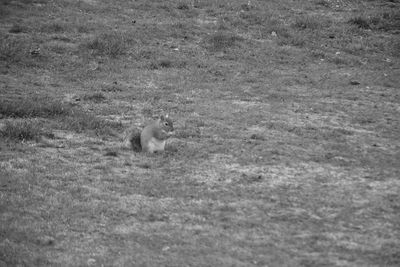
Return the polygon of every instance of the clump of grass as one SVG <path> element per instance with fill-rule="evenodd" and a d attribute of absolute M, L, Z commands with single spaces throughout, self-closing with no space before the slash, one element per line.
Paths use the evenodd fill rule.
<path fill-rule="evenodd" d="M 94 51 L 96 54 L 109 56 L 114 57 L 125 54 L 128 50 L 130 44 L 132 40 L 122 33 L 118 32 L 106 32 L 95 36 L 95 37 L 85 43 L 84 46 L 89 49 Z"/>
<path fill-rule="evenodd" d="M 92 101 L 98 103 L 102 102 L 106 100 L 106 96 L 100 92 L 96 92 L 98 93 L 88 94 L 87 94 L 83 96 L 83 100 L 88 101 Z"/>
<path fill-rule="evenodd" d="M 325 7 L 330 7 L 330 5 L 329 1 L 325 0 L 317 0 L 316 2 L 315 0 L 315 5 L 319 5 Z"/>
<path fill-rule="evenodd" d="M 135 58 L 137 60 L 144 60 L 153 59 L 157 57 L 156 52 L 152 49 L 138 49 L 140 50 L 136 51 Z"/>
<path fill-rule="evenodd" d="M 40 29 L 42 31 L 40 32 L 49 33 L 59 33 L 66 32 L 68 27 L 69 26 L 65 23 L 60 21 L 55 21 L 53 22 L 52 22 L 42 25 Z"/>
<path fill-rule="evenodd" d="M 157 62 L 152 62 L 150 65 L 150 66 L 152 69 L 165 68 L 171 68 L 173 66 L 173 62 L 171 60 L 167 59 L 163 59 Z"/>
<path fill-rule="evenodd" d="M 255 133 L 251 135 L 250 138 L 250 139 L 257 140 L 265 140 L 265 136 L 262 135 L 257 133 Z"/>
<path fill-rule="evenodd" d="M 59 101 L 46 97 L 33 97 L 31 98 L 12 100 L 0 100 L 0 115 L 5 117 L 18 118 L 48 118 L 55 119 L 61 124 L 61 128 L 79 132 L 92 131 L 97 135 L 114 135 L 114 129 L 121 129 L 121 123 L 110 122 L 99 118 L 80 109 L 72 107 Z M 104 97 L 101 93 L 89 96 L 89 98 L 98 100 Z M 30 129 L 34 132 L 36 128 L 30 127 Z"/>
<path fill-rule="evenodd" d="M 25 141 L 32 140 L 36 141 L 40 140 L 40 137 L 44 135 L 51 136 L 51 133 L 47 132 L 43 130 L 41 124 L 34 120 L 24 120 L 20 121 L 7 121 L 0 131 L 0 135 L 1 137 L 17 141 Z"/>
<path fill-rule="evenodd" d="M 188 4 L 183 2 L 180 2 L 179 4 L 178 2 L 177 9 L 184 10 L 188 10 L 190 9 Z"/>
<path fill-rule="evenodd" d="M 319 24 L 318 21 L 315 20 L 310 18 L 311 17 L 300 17 L 302 18 L 297 18 L 293 25 L 294 27 L 302 30 L 306 29 L 310 29 L 313 30 L 319 28 Z"/>
<path fill-rule="evenodd" d="M 182 39 L 189 40 L 194 36 L 196 35 L 196 28 L 194 28 L 194 25 L 189 25 L 188 23 L 178 22 L 177 22 L 173 24 L 172 23 L 171 28 L 170 37 L 178 39 Z"/>
<path fill-rule="evenodd" d="M 77 31 L 80 33 L 88 33 L 93 30 L 93 27 L 90 26 L 86 24 L 82 24 L 77 26 Z"/>
<path fill-rule="evenodd" d="M 375 18 L 377 18 L 376 22 L 375 26 L 376 25 L 378 29 L 386 31 L 396 30 L 400 29 L 400 16 L 399 12 L 386 12 L 381 14 L 380 14 Z M 375 20 L 372 21 L 375 23 Z"/>
<path fill-rule="evenodd" d="M 26 39 L 16 37 L 9 35 L 4 36 L 0 35 L 0 60 L 12 63 L 20 62 L 26 56 L 27 52 L 29 49 L 29 41 L 25 40 Z"/>
<path fill-rule="evenodd" d="M 92 131 L 96 135 L 100 136 L 109 135 L 116 135 L 116 130 L 122 130 L 122 124 L 120 123 L 108 121 L 97 117 L 95 115 L 89 114 L 85 111 L 76 109 L 71 114 L 71 116 L 66 116 L 61 119 L 62 127 L 65 129 L 71 130 L 79 133 L 88 131 Z"/>
<path fill-rule="evenodd" d="M 251 25 L 262 25 L 264 22 L 268 17 L 256 11 L 249 11 L 247 12 L 241 12 L 239 16 L 246 24 Z M 244 6 L 248 6 L 246 3 Z"/>
<path fill-rule="evenodd" d="M 391 48 L 390 52 L 393 56 L 400 57 L 400 42 L 398 42 L 394 41 L 390 48 Z"/>
<path fill-rule="evenodd" d="M 188 120 L 187 120 L 182 128 L 178 131 L 177 130 L 176 137 L 179 138 L 197 138 L 201 136 L 201 132 L 200 127 L 204 126 L 203 122 L 200 120 L 194 119 L 190 119 Z"/>
<path fill-rule="evenodd" d="M 310 51 L 310 54 L 313 58 L 318 59 L 325 59 L 326 57 L 326 53 L 323 51 L 319 49 L 314 49 Z"/>
<path fill-rule="evenodd" d="M 108 151 L 103 155 L 105 156 L 114 157 L 118 157 L 118 155 L 117 151 Z"/>
<path fill-rule="evenodd" d="M 288 27 L 283 24 L 283 22 L 277 19 L 273 18 L 267 18 L 264 24 L 264 32 L 265 30 L 268 34 L 272 34 L 270 33 L 274 32 L 279 36 L 287 36 L 288 34 Z"/>
<path fill-rule="evenodd" d="M 297 33 L 292 33 L 286 32 L 286 33 L 282 35 L 278 35 L 278 44 L 282 46 L 288 45 L 291 46 L 303 47 L 306 43 L 306 38 L 304 35 Z"/>
<path fill-rule="evenodd" d="M 53 35 L 51 38 L 54 40 L 65 42 L 71 42 L 71 40 L 68 36 L 61 34 L 57 35 Z"/>
<path fill-rule="evenodd" d="M 348 23 L 356 26 L 362 29 L 367 29 L 387 31 L 396 30 L 400 29 L 400 14 L 393 12 L 383 12 L 385 13 L 374 14 L 369 16 L 368 14 L 359 15 L 348 20 Z"/>
<path fill-rule="evenodd" d="M 350 65 L 352 65 L 356 63 L 352 58 L 339 56 L 331 56 L 327 57 L 328 62 L 335 64 L 339 66 Z"/>
<path fill-rule="evenodd" d="M 59 101 L 56 101 L 47 97 L 41 97 L 33 96 L 35 97 L 20 99 L 13 100 L 7 99 L 0 99 L 0 115 L 7 117 L 20 118 L 26 118 L 37 117 L 50 118 L 52 117 L 70 115 L 70 108 Z"/>
<path fill-rule="evenodd" d="M 47 50 L 53 52 L 57 54 L 63 54 L 67 52 L 68 50 L 68 46 L 66 44 L 62 43 L 54 43 L 45 48 L 49 49 Z"/>
<path fill-rule="evenodd" d="M 156 60 L 151 62 L 149 68 L 151 69 L 170 68 L 182 68 L 186 66 L 186 61 L 181 61 L 177 60 L 177 61 L 169 59 L 162 59 L 160 60 Z"/>
<path fill-rule="evenodd" d="M 23 26 L 19 24 L 13 24 L 11 28 L 9 29 L 9 33 L 26 33 L 28 31 L 27 27 Z"/>
<path fill-rule="evenodd" d="M 68 33 L 74 32 L 75 33 L 88 33 L 93 31 L 94 27 L 92 23 L 82 20 L 78 20 L 73 22 L 61 20 L 54 20 L 56 21 L 51 21 L 38 26 L 40 27 L 39 28 L 40 32 L 45 33 L 55 34 Z"/>
<path fill-rule="evenodd" d="M 303 15 L 305 16 L 300 16 L 296 18 L 292 26 L 296 29 L 305 30 L 315 30 L 320 29 L 324 27 L 328 27 L 330 24 L 332 22 L 320 16 L 309 16 Z"/>
<path fill-rule="evenodd" d="M 233 34 L 220 32 L 217 32 L 209 37 L 207 41 L 209 45 L 208 48 L 211 51 L 223 51 L 234 47 L 238 45 L 238 42 L 242 41 L 244 39 L 240 37 Z"/>
<path fill-rule="evenodd" d="M 354 17 L 349 20 L 348 23 L 355 25 L 360 28 L 365 29 L 370 29 L 370 23 L 369 19 L 363 16 L 356 16 L 358 17 Z"/>

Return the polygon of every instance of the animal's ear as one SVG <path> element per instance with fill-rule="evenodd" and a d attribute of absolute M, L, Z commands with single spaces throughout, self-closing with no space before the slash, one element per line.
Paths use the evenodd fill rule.
<path fill-rule="evenodd" d="M 161 115 L 160 118 L 163 122 L 165 119 L 164 115 Z"/>

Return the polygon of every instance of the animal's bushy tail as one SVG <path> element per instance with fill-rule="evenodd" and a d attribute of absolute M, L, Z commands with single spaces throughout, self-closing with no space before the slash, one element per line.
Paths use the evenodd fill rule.
<path fill-rule="evenodd" d="M 123 147 L 131 149 L 136 152 L 138 152 L 142 151 L 142 149 L 140 139 L 141 130 L 135 127 L 131 127 L 126 131 L 123 142 Z"/>

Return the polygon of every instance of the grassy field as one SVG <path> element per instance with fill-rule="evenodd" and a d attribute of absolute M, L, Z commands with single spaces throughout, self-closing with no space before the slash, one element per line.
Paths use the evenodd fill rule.
<path fill-rule="evenodd" d="M 400 266 L 400 0 L 367 0 L 248 0 L 0 0 L 0 266 Z M 176 134 L 167 145 L 165 153 L 150 155 L 134 152 L 120 146 L 124 130 L 131 126 L 143 127 L 147 121 L 164 113 L 169 113 L 175 122 Z"/>

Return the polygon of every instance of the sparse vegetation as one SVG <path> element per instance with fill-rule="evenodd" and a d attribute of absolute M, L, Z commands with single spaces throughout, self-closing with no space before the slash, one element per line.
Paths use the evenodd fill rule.
<path fill-rule="evenodd" d="M 166 59 L 154 60 L 150 63 L 149 68 L 155 70 L 153 69 L 168 68 L 182 68 L 186 66 L 187 64 L 187 62 L 178 60 L 170 59 L 164 58 Z"/>
<path fill-rule="evenodd" d="M 265 20 L 269 19 L 268 18 L 268 16 L 263 15 L 265 14 L 260 14 L 260 13 L 256 11 L 252 12 L 240 12 L 240 17 L 244 22 L 245 20 L 246 25 L 260 25 L 264 24 Z M 247 5 L 244 6 L 247 7 Z"/>
<path fill-rule="evenodd" d="M 99 103 L 105 101 L 107 99 L 105 95 L 103 93 L 99 92 L 95 93 L 89 94 L 85 94 L 83 97 L 83 100 L 96 102 Z"/>
<path fill-rule="evenodd" d="M 23 26 L 19 24 L 13 24 L 11 28 L 9 29 L 9 33 L 26 33 L 28 31 L 27 27 Z"/>
<path fill-rule="evenodd" d="M 0 115 L 7 117 L 20 118 L 30 118 L 39 117 L 48 118 L 60 116 L 66 116 L 70 114 L 71 110 L 68 106 L 58 101 L 56 101 L 47 97 L 33 96 L 28 98 L 16 99 L 0 99 Z"/>
<path fill-rule="evenodd" d="M 91 50 L 96 54 L 109 56 L 114 57 L 125 54 L 128 51 L 131 41 L 126 34 L 119 32 L 105 32 L 95 36 L 95 37 L 89 40 L 85 43 L 85 47 Z"/>
<path fill-rule="evenodd" d="M 280 45 L 286 45 L 293 46 L 302 47 L 306 44 L 307 38 L 305 35 L 298 33 L 284 33 L 280 35 L 279 34 L 278 43 Z"/>
<path fill-rule="evenodd" d="M 325 27 L 329 27 L 330 22 L 323 18 L 324 17 L 316 16 L 301 16 L 296 18 L 294 24 L 293 22 L 293 27 L 297 29 L 304 30 L 316 30 Z"/>
<path fill-rule="evenodd" d="M 100 136 L 109 135 L 113 136 L 122 129 L 121 123 L 116 122 L 112 122 L 101 119 L 89 113 L 85 112 L 81 110 L 74 110 L 70 116 L 60 118 L 62 128 L 80 133 L 87 132 L 92 132 L 96 135 Z"/>
<path fill-rule="evenodd" d="M 56 21 L 45 24 L 41 27 L 41 31 L 47 33 L 62 33 L 67 31 L 68 24 L 65 23 L 60 21 Z"/>
<path fill-rule="evenodd" d="M 323 6 L 324 7 L 328 7 L 326 8 L 330 7 L 331 3 L 331 1 L 327 0 L 316 0 L 315 3 L 317 5 Z"/>
<path fill-rule="evenodd" d="M 282 21 L 277 20 L 279 19 L 269 18 L 264 25 L 264 30 L 267 34 L 267 36 L 271 36 L 271 33 L 274 32 L 279 36 L 287 37 L 289 35 L 288 32 L 288 27 L 284 25 L 283 25 Z"/>
<path fill-rule="evenodd" d="M 361 28 L 366 29 L 370 29 L 370 23 L 368 18 L 360 16 L 356 16 L 358 17 L 351 18 L 349 21 L 349 23 L 353 24 Z"/>
<path fill-rule="evenodd" d="M 239 0 L 91 1 L 6 0 L 0 3 L 0 266 L 222 266 L 399 266 L 400 236 L 398 217 L 400 198 L 400 168 L 398 159 L 400 114 L 398 85 L 400 81 L 399 1 L 288 0 L 252 1 Z M 174 121 L 175 134 L 168 140 L 165 153 L 148 155 L 139 151 L 140 131 L 148 121 L 167 112 Z M 136 141 L 130 149 L 122 141 L 123 133 L 129 128 L 136 130 L 129 138 Z"/>
<path fill-rule="evenodd" d="M 190 9 L 188 4 L 184 2 L 180 2 L 179 4 L 178 2 L 177 9 L 185 10 L 189 10 Z"/>
<path fill-rule="evenodd" d="M 0 58 L 2 61 L 9 62 L 13 63 L 22 61 L 24 58 L 28 56 L 29 50 L 29 41 L 23 38 L 15 37 L 8 35 L 4 35 L 0 33 Z"/>
<path fill-rule="evenodd" d="M 221 32 L 217 32 L 217 33 L 211 35 L 207 40 L 208 44 L 207 46 L 210 51 L 223 51 L 234 47 L 238 45 L 239 42 L 243 40 L 243 39 L 233 34 Z"/>
<path fill-rule="evenodd" d="M 17 141 L 29 141 L 31 140 L 38 141 L 42 135 L 49 136 L 52 134 L 47 132 L 42 129 L 42 125 L 36 120 L 19 120 L 17 121 L 6 121 L 4 125 L 0 130 L 0 137 Z"/>
<path fill-rule="evenodd" d="M 58 101 L 44 97 L 33 97 L 28 99 L 14 100 L 4 100 L 0 101 L 0 115 L 10 118 L 51 118 L 57 120 L 61 128 L 77 132 L 91 131 L 97 135 L 115 135 L 115 131 L 122 128 L 120 123 L 107 122 L 89 113 L 83 111 L 78 108 L 74 108 Z M 105 99 L 102 93 L 83 96 L 84 100 L 91 100 L 99 103 Z M 35 131 L 36 129 L 28 124 L 26 127 Z"/>
<path fill-rule="evenodd" d="M 398 12 L 385 12 L 381 13 L 374 13 L 369 15 L 365 14 L 356 16 L 349 19 L 348 23 L 355 25 L 360 28 L 365 29 L 369 29 L 385 31 L 398 30 L 400 27 L 400 16 Z"/>

